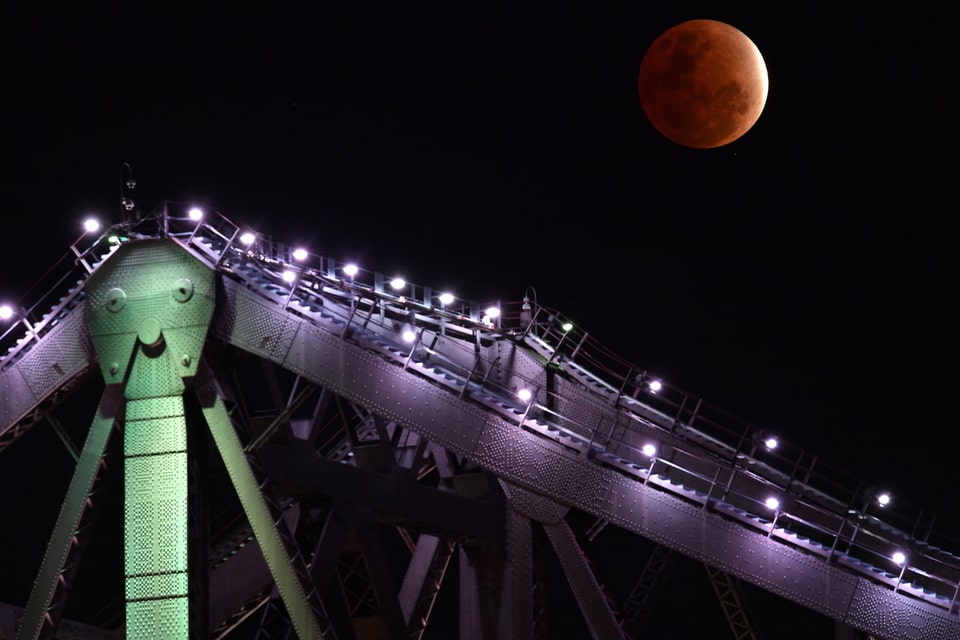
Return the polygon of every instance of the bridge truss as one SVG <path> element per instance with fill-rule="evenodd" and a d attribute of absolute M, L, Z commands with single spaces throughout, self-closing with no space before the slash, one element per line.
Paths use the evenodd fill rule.
<path fill-rule="evenodd" d="M 584 633 L 596 638 L 629 638 L 642 633 L 648 599 L 672 554 L 704 564 L 734 637 L 754 637 L 737 585 L 747 583 L 832 619 L 848 632 L 886 638 L 957 638 L 960 562 L 945 529 L 921 511 L 900 516 L 873 506 L 871 492 L 809 453 L 766 442 L 764 433 L 614 355 L 560 313 L 528 299 L 496 305 L 499 315 L 408 282 L 396 290 L 381 273 L 349 271 L 335 259 L 298 254 L 217 214 L 198 221 L 167 204 L 156 214 L 77 241 L 71 248 L 72 267 L 0 337 L 0 466 L 40 424 L 58 434 L 76 466 L 18 617 L 18 639 L 54 637 L 87 571 L 82 560 L 104 526 L 123 531 L 117 571 L 90 581 L 106 598 L 97 627 L 120 638 L 227 637 L 240 631 L 261 638 L 428 638 L 431 627 L 452 626 L 461 638 L 540 638 L 555 635 L 558 589 L 545 564 L 551 557 Z M 614 560 L 636 574 L 618 587 L 602 567 L 612 555 L 602 547 L 613 534 L 636 544 Z M 97 402 L 81 417 L 77 399 Z"/>

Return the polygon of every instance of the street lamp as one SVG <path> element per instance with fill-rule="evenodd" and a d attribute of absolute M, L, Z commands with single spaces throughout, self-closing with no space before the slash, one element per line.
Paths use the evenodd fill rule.
<path fill-rule="evenodd" d="M 121 203 L 123 219 L 123 223 L 127 226 L 130 222 L 130 216 L 135 207 L 134 201 L 127 196 L 127 190 L 133 190 L 136 186 L 136 180 L 134 179 L 132 169 L 129 163 L 125 162 L 121 166 Z"/>
<path fill-rule="evenodd" d="M 87 273 L 92 273 L 93 269 L 86 259 L 86 255 L 92 250 L 95 245 L 91 245 L 81 252 L 79 245 L 86 236 L 96 233 L 100 230 L 100 222 L 94 217 L 87 217 L 83 223 L 83 232 L 71 246 L 70 249 L 77 259 L 77 264 L 82 264 Z"/>
<path fill-rule="evenodd" d="M 537 296 L 536 291 L 532 286 L 528 286 L 525 291 L 522 304 L 520 318 L 521 327 L 525 334 L 529 329 L 534 317 L 533 307 L 531 305 L 531 299 L 533 303 L 533 306 L 537 306 Z"/>

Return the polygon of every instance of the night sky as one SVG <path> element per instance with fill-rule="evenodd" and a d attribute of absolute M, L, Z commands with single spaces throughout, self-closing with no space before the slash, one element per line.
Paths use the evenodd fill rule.
<path fill-rule="evenodd" d="M 143 210 L 163 201 L 197 202 L 287 242 L 304 241 L 315 254 L 347 259 L 473 300 L 517 300 L 532 285 L 541 304 L 557 308 L 618 354 L 709 401 L 935 510 L 959 512 L 940 484 L 956 473 L 950 446 L 955 416 L 957 258 L 951 220 L 958 210 L 955 11 L 927 2 L 891 3 L 855 13 L 843 3 L 804 5 L 671 2 L 652 9 L 639 2 L 605 9 L 506 11 L 484 3 L 455 3 L 440 9 L 305 12 L 279 9 L 258 16 L 223 10 L 144 15 L 125 6 L 76 14 L 0 9 L 3 169 L 0 181 L 9 248 L 0 254 L 0 298 L 16 300 L 70 245 L 87 213 L 118 222 L 122 163 L 129 162 L 138 184 L 132 196 Z M 741 29 L 761 49 L 771 81 L 766 106 L 755 126 L 740 140 L 719 149 L 695 150 L 672 144 L 647 122 L 637 95 L 637 71 L 646 48 L 663 30 L 693 17 L 718 19 Z"/>

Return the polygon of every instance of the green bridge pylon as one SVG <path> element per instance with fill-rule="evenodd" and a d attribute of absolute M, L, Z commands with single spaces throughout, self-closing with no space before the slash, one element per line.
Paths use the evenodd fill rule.
<path fill-rule="evenodd" d="M 206 618 L 190 600 L 207 595 L 191 593 L 189 429 L 199 426 L 188 420 L 184 393 L 189 389 L 197 394 L 203 413 L 299 638 L 323 638 L 320 620 L 326 621 L 319 599 L 307 580 L 304 560 L 295 553 L 276 503 L 262 493 L 256 469 L 234 431 L 209 371 L 204 368 L 202 353 L 216 305 L 216 281 L 214 272 L 171 239 L 154 238 L 121 244 L 93 273 L 85 285 L 85 319 L 106 387 L 59 514 L 19 630 L 20 640 L 52 637 L 59 620 L 69 585 L 68 573 L 75 569 L 78 528 L 87 510 L 91 489 L 97 480 L 111 434 L 119 423 L 123 436 L 124 496 L 123 560 L 126 637 L 132 640 L 206 637 Z"/>

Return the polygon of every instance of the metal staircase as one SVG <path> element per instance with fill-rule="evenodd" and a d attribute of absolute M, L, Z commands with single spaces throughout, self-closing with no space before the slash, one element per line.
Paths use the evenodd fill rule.
<path fill-rule="evenodd" d="M 209 628 L 215 638 L 259 619 L 263 630 L 285 628 L 276 617 L 285 614 L 302 637 L 388 636 L 398 626 L 418 638 L 436 615 L 434 603 L 451 565 L 460 573 L 460 637 L 536 637 L 532 522 L 544 530 L 592 637 L 627 637 L 624 619 L 643 604 L 639 593 L 612 594 L 602 586 L 566 518 L 572 509 L 716 568 L 714 577 L 744 580 L 854 629 L 887 639 L 960 637 L 957 609 L 960 568 L 948 527 L 925 516 L 897 522 L 892 511 L 873 512 L 861 485 L 804 451 L 765 448 L 760 430 L 616 357 L 560 313 L 528 301 L 501 304 L 498 318 L 463 300 L 439 303 L 431 289 L 408 283 L 397 292 L 381 274 L 346 275 L 337 260 L 315 256 L 298 263 L 289 248 L 261 237 L 243 245 L 243 228 L 219 214 L 192 222 L 167 205 L 150 218 L 74 244 L 74 270 L 35 304 L 0 339 L 0 454 L 17 443 L 68 395 L 98 373 L 108 382 L 105 403 L 118 403 L 111 377 L 121 377 L 128 356 L 154 369 L 167 360 L 187 389 L 183 418 L 188 428 L 204 422 L 254 535 L 234 535 L 235 552 L 211 539 Z M 189 336 L 203 346 L 199 357 L 174 349 L 173 330 L 157 312 L 138 325 L 115 363 L 94 342 L 87 317 L 119 317 L 126 274 L 154 269 L 146 258 L 159 245 L 170 258 L 169 281 L 158 282 L 176 303 L 189 304 L 179 264 L 197 265 L 212 277 L 210 329 Z M 344 544 L 372 522 L 395 532 L 409 558 L 384 557 L 366 572 L 344 571 Z M 38 575 L 35 593 L 66 592 L 82 548 L 55 531 L 50 548 L 69 550 L 70 561 L 55 556 Z M 83 450 L 73 482 L 91 487 L 111 430 L 125 421 L 105 409 L 89 432 L 101 440 Z M 61 610 L 61 593 L 32 600 L 31 628 L 22 627 L 19 637 L 50 637 Z M 367 579 L 363 600 L 379 606 L 362 608 L 348 585 L 362 573 Z M 61 516 L 72 523 L 87 502 L 67 496 Z M 167 352 L 148 340 L 155 328 L 167 336 Z M 331 528 L 338 513 L 364 521 Z M 283 514 L 296 503 L 300 520 L 290 526 Z M 284 597 L 283 608 L 263 588 L 272 583 Z M 128 304 L 159 305 L 137 295 Z"/>

